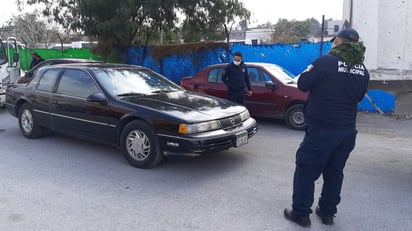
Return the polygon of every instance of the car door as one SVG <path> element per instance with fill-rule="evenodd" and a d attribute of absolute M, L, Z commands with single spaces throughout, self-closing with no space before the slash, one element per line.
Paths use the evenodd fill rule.
<path fill-rule="evenodd" d="M 33 113 L 36 120 L 39 124 L 47 127 L 51 127 L 50 108 L 50 101 L 52 94 L 55 89 L 56 83 L 60 74 L 62 70 L 60 69 L 50 69 L 45 71 L 34 88 L 35 88 L 34 93 L 30 97 L 33 108 Z"/>
<path fill-rule="evenodd" d="M 52 125 L 56 130 L 75 135 L 88 137 L 92 139 L 114 140 L 114 137 L 109 137 L 108 111 L 110 111 L 109 107 L 100 103 L 92 102 L 87 101 L 87 97 L 94 93 L 101 91 L 92 78 L 89 73 L 83 70 L 71 69 L 66 69 L 60 78 L 56 92 L 52 97 L 51 102 L 51 111 Z"/>
<path fill-rule="evenodd" d="M 271 117 L 275 114 L 281 113 L 280 112 L 283 99 L 282 91 L 281 87 L 268 72 L 262 68 L 248 66 L 248 72 L 253 94 L 246 97 L 245 104 L 251 113 L 256 116 L 269 116 Z"/>
<path fill-rule="evenodd" d="M 227 86 L 222 82 L 221 77 L 223 75 L 224 71 L 224 67 L 215 67 L 217 68 L 212 68 L 209 72 L 208 71 L 207 82 L 205 86 L 204 91 L 206 94 L 222 98 L 227 98 Z"/>

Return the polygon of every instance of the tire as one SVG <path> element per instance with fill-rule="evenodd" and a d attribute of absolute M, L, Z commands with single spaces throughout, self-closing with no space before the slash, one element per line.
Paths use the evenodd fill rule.
<path fill-rule="evenodd" d="M 126 160 L 133 166 L 139 168 L 145 168 L 143 169 L 151 168 L 159 164 L 163 159 L 163 155 L 160 149 L 159 142 L 156 135 L 151 127 L 147 124 L 142 121 L 132 121 L 125 126 L 122 131 L 120 139 L 121 149 Z"/>
<path fill-rule="evenodd" d="M 297 104 L 290 106 L 287 110 L 285 114 L 285 121 L 288 127 L 295 130 L 304 130 L 305 126 L 304 116 L 303 111 L 303 104 Z"/>
<path fill-rule="evenodd" d="M 26 137 L 29 138 L 37 138 L 41 137 L 44 133 L 42 127 L 38 125 L 33 114 L 33 111 L 32 106 L 27 103 L 25 103 L 20 107 L 18 117 L 18 121 L 21 133 Z"/>

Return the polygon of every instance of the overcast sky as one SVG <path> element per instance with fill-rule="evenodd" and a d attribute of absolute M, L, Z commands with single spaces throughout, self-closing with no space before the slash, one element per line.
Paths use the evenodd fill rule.
<path fill-rule="evenodd" d="M 320 23 L 322 19 L 322 15 L 325 15 L 325 19 L 332 19 L 341 20 L 343 12 L 343 0 L 238 0 L 244 3 L 245 7 L 252 12 L 251 23 L 252 25 L 261 24 L 268 22 L 276 23 L 280 17 L 290 20 L 295 19 L 301 21 L 310 18 L 316 18 Z"/>
<path fill-rule="evenodd" d="M 325 19 L 342 19 L 343 5 L 343 0 L 238 0 L 244 3 L 245 7 L 252 12 L 251 26 L 268 22 L 276 23 L 279 18 L 285 18 L 290 20 L 294 19 L 299 20 L 304 20 L 313 17 L 321 23 L 322 15 L 325 15 Z M 2 25 L 14 14 L 19 14 L 14 0 L 0 0 L 0 25 Z"/>

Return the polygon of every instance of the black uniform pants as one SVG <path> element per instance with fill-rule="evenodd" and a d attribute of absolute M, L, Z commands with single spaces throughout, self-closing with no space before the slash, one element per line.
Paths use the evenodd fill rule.
<path fill-rule="evenodd" d="M 323 179 L 323 185 L 320 198 L 319 197 L 318 205 L 324 214 L 329 215 L 333 215 L 337 213 L 337 206 L 341 200 L 340 196 L 343 179 L 344 177 L 343 170 L 350 153 L 354 149 L 357 131 L 355 128 L 334 130 L 323 130 L 306 128 L 305 136 L 296 154 L 296 166 L 294 176 L 292 206 L 294 213 L 298 216 L 308 216 L 312 212 L 311 207 L 314 201 L 314 183 L 322 173 Z"/>
<path fill-rule="evenodd" d="M 232 91 L 228 91 L 228 99 L 231 101 L 235 102 L 239 104 L 244 105 L 245 101 L 245 91 L 243 90 L 238 91 L 234 91 L 230 90 Z"/>

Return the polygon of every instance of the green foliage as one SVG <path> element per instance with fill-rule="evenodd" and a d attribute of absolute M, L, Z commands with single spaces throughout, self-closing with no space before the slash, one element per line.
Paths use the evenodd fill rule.
<path fill-rule="evenodd" d="M 250 20 L 250 12 L 245 8 L 243 4 L 237 0 L 205 0 L 195 1 L 187 0 L 182 2 L 182 8 L 185 18 L 182 29 L 184 40 L 190 42 L 202 41 L 202 39 L 209 40 L 220 40 L 226 37 L 225 33 L 231 32 L 224 29 L 228 27 L 231 28 L 236 21 L 246 20 Z"/>
<path fill-rule="evenodd" d="M 130 45 L 150 45 L 155 44 L 162 40 L 160 34 L 174 36 L 178 32 L 177 25 L 183 25 L 183 35 L 187 36 L 189 41 L 199 41 L 205 39 L 211 39 L 222 38 L 222 32 L 224 32 L 224 25 L 231 23 L 238 19 L 249 19 L 251 13 L 244 8 L 242 3 L 237 0 L 171 0 L 167 1 L 161 0 L 119 0 L 115 1 L 111 0 L 16 0 L 19 2 L 25 2 L 29 4 L 44 4 L 46 7 L 42 14 L 49 16 L 53 16 L 55 21 L 68 30 L 80 31 L 84 31 L 86 35 L 96 37 L 100 43 L 111 44 L 117 48 L 121 49 Z M 107 49 L 102 51 L 107 54 Z M 179 21 L 181 18 L 183 22 Z"/>
<path fill-rule="evenodd" d="M 175 55 L 182 55 L 193 54 L 209 50 L 213 50 L 217 48 L 227 47 L 225 46 L 227 45 L 223 43 L 213 42 L 200 42 L 198 43 L 190 43 L 178 45 L 171 45 L 155 46 L 152 51 L 151 55 L 154 59 L 158 61 L 165 57 Z"/>
<path fill-rule="evenodd" d="M 312 18 L 302 21 L 291 20 L 283 19 L 279 19 L 277 23 L 276 23 L 274 27 L 275 31 L 274 36 L 274 42 L 285 43 L 295 43 L 303 39 L 306 39 L 311 36 L 317 36 L 320 30 L 320 23 L 316 19 Z"/>

